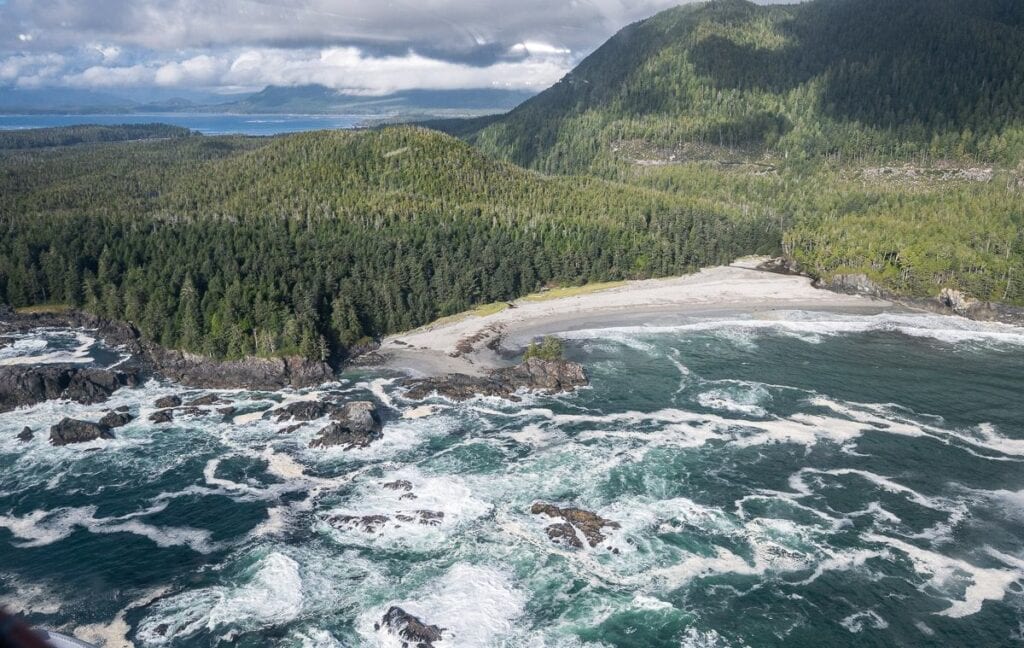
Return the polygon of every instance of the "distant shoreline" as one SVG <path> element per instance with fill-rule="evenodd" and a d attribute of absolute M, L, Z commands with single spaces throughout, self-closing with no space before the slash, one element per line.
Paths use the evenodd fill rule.
<path fill-rule="evenodd" d="M 907 306 L 883 299 L 838 293 L 813 287 L 811 278 L 757 270 L 762 259 L 745 259 L 728 266 L 705 269 L 694 274 L 673 278 L 633 281 L 604 290 L 555 299 L 533 301 L 527 298 L 512 302 L 509 308 L 484 316 L 471 315 L 445 320 L 409 332 L 385 337 L 379 351 L 386 369 L 417 376 L 433 376 L 452 373 L 479 375 L 514 362 L 509 352 L 520 349 L 536 338 L 548 335 L 594 329 L 679 326 L 703 319 L 737 317 L 770 320 L 777 311 L 807 311 L 854 315 L 917 312 Z"/>

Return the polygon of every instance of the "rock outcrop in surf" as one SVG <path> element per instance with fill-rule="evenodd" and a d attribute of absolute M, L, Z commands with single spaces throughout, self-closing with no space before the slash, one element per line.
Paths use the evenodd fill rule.
<path fill-rule="evenodd" d="M 317 437 L 310 443 L 310 447 L 324 448 L 341 446 L 347 450 L 366 447 L 381 438 L 383 425 L 381 416 L 375 404 L 368 401 L 357 401 L 343 404 L 330 414 L 334 422 L 321 430 Z"/>
<path fill-rule="evenodd" d="M 417 648 L 434 648 L 434 643 L 442 640 L 445 629 L 436 625 L 429 625 L 417 617 L 396 606 L 391 606 L 382 618 L 381 623 L 377 627 L 383 626 L 402 640 L 402 646 L 413 646 Z"/>
<path fill-rule="evenodd" d="M 100 419 L 99 424 L 108 428 L 113 429 L 123 427 L 131 422 L 134 418 L 128 411 L 128 407 L 121 407 L 108 412 Z"/>
<path fill-rule="evenodd" d="M 66 418 L 50 428 L 50 441 L 52 445 L 59 446 L 89 442 L 99 439 L 113 439 L 115 435 L 105 426 L 91 422 Z"/>
<path fill-rule="evenodd" d="M 274 390 L 288 387 L 301 388 L 323 383 L 333 378 L 334 370 L 329 364 L 299 357 L 277 358 L 250 358 L 228 361 L 220 361 L 194 354 L 164 348 L 143 338 L 140 332 L 129 323 L 97 317 L 80 311 L 21 314 L 7 310 L 1 314 L 0 333 L 25 333 L 38 328 L 83 328 L 92 332 L 107 345 L 124 351 L 147 373 L 157 374 L 182 385 L 207 389 L 222 389 L 241 388 Z"/>
<path fill-rule="evenodd" d="M 123 387 L 134 387 L 140 383 L 140 373 L 136 370 L 114 370 L 81 367 L 72 365 L 49 365 L 32 367 L 20 366 L 0 367 L 0 412 L 10 411 L 23 406 L 31 406 L 48 400 L 65 399 L 84 404 L 94 404 L 106 401 L 114 392 Z"/>
<path fill-rule="evenodd" d="M 478 396 L 494 396 L 513 399 L 518 390 L 536 391 L 551 394 L 574 391 L 578 387 L 589 385 L 589 381 L 582 365 L 564 360 L 546 360 L 538 358 L 532 358 L 516 366 L 498 369 L 483 377 L 454 374 L 433 378 L 405 380 L 402 385 L 408 388 L 406 398 L 420 400 L 435 394 L 454 400 L 465 400 Z"/>
<path fill-rule="evenodd" d="M 591 547 L 595 547 L 605 540 L 603 529 L 616 529 L 620 527 L 618 523 L 604 518 L 592 512 L 577 508 L 561 508 L 556 505 L 538 502 L 532 505 L 531 513 L 535 515 L 544 515 L 550 518 L 563 520 L 547 527 L 546 532 L 548 536 L 553 542 L 574 548 L 583 548 L 584 544 L 580 538 L 580 534 Z"/>

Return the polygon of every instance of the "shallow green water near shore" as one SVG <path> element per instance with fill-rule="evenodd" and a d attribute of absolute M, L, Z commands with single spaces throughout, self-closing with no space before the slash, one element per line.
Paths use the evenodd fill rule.
<path fill-rule="evenodd" d="M 119 613 L 128 625 L 127 639 L 144 646 L 352 646 L 399 645 L 377 622 L 391 604 L 447 629 L 442 646 L 879 646 L 1016 645 L 1024 627 L 1024 332 L 933 317 L 847 317 L 794 314 L 780 322 L 721 321 L 657 330 L 632 329 L 568 334 L 568 350 L 591 374 L 592 386 L 573 395 L 528 397 L 519 404 L 485 398 L 457 405 L 436 399 L 434 412 L 421 418 L 402 418 L 420 404 L 405 402 L 393 378 L 361 374 L 307 393 L 224 392 L 242 417 L 228 420 L 213 412 L 163 427 L 145 422 L 156 397 L 188 390 L 158 383 L 119 393 L 103 407 L 50 403 L 0 416 L 0 598 L 40 625 L 104 632 Z M 383 440 L 362 451 L 316 450 L 306 447 L 323 422 L 281 435 L 282 425 L 245 416 L 297 397 L 372 398 L 389 409 Z M 574 549 L 551 543 L 544 530 L 553 520 L 529 512 L 535 501 L 582 507 L 618 524 L 596 548 Z M 141 416 L 109 442 L 57 449 L 46 444 L 45 429 L 65 415 L 91 419 L 120 404 Z M 91 361 L 88 339 L 51 332 L 19 340 L 20 350 L 0 350 L 0 363 L 34 358 Z M 387 520 L 371 532 L 339 519 L 374 515 Z M 444 514 L 438 525 L 417 523 L 419 510 Z M 26 445 L 13 438 L 27 424 L 38 432 Z M 383 486 L 404 479 L 413 490 Z"/>

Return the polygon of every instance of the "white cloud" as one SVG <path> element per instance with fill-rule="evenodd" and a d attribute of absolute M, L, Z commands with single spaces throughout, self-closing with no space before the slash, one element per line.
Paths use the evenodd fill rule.
<path fill-rule="evenodd" d="M 444 89 L 497 86 L 526 89 L 531 88 L 540 89 L 552 84 L 568 71 L 570 64 L 567 55 L 557 56 L 526 57 L 520 60 L 500 62 L 482 67 L 431 58 L 410 52 L 402 56 L 372 57 L 354 47 L 325 48 L 317 52 L 297 52 L 277 49 L 249 50 L 237 56 L 221 81 L 226 85 L 243 86 L 320 84 L 343 91 L 370 94 L 383 94 L 409 88 Z"/>
<path fill-rule="evenodd" d="M 539 90 L 551 85 L 569 70 L 573 62 L 569 51 L 530 42 L 514 52 L 520 56 L 482 67 L 429 57 L 411 51 L 399 56 L 370 56 L 358 47 L 334 47 L 315 50 L 292 50 L 277 48 L 254 48 L 217 54 L 201 54 L 178 60 L 165 60 L 125 65 L 95 64 L 81 70 L 65 70 L 64 66 L 75 62 L 59 56 L 19 56 L 0 61 L 0 80 L 15 80 L 28 73 L 37 76 L 35 86 L 46 82 L 82 88 L 104 88 L 146 86 L 205 88 L 260 89 L 267 85 L 289 86 L 319 84 L 348 93 L 378 95 L 411 88 L 444 89 L 495 87 Z"/>
<path fill-rule="evenodd" d="M 201 55 L 179 62 L 173 62 L 162 65 L 154 72 L 154 80 L 157 85 L 164 86 L 194 86 L 206 87 L 218 84 L 218 80 L 227 68 L 224 62 L 212 56 L 206 55 Z"/>
<path fill-rule="evenodd" d="M 122 49 L 118 46 L 112 45 L 92 44 L 91 49 L 96 51 L 102 58 L 105 63 L 112 63 L 117 61 L 120 57 L 122 53 Z"/>
<path fill-rule="evenodd" d="M 148 86 L 153 84 L 154 78 L 154 70 L 146 65 L 139 64 L 130 66 L 92 66 L 79 73 L 64 76 L 62 80 L 64 85 L 86 88 L 104 88 L 134 86 Z"/>
<path fill-rule="evenodd" d="M 0 82 L 8 82 L 17 81 L 24 77 L 48 76 L 60 73 L 66 63 L 65 58 L 58 54 L 50 54 L 28 55 L 16 55 L 0 60 Z"/>

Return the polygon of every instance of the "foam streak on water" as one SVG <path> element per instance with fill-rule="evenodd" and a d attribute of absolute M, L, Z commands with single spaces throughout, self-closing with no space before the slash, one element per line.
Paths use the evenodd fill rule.
<path fill-rule="evenodd" d="M 158 646 L 400 646 L 402 640 L 379 622 L 392 605 L 444 630 L 437 646 L 607 646 L 960 645 L 1005 646 L 1019 640 L 1024 609 L 1024 401 L 1024 331 L 930 316 L 862 317 L 790 313 L 757 320 L 697 321 L 683 326 L 578 332 L 567 335 L 569 355 L 587 366 L 593 386 L 572 396 L 531 396 L 518 403 L 497 400 L 409 402 L 394 376 L 363 374 L 310 391 L 215 392 L 238 409 L 230 418 L 210 409 L 158 426 L 147 421 L 161 395 L 207 393 L 153 381 L 94 407 L 56 401 L 0 415 L 0 601 L 39 622 L 123 645 Z M 263 418 L 264 411 L 293 401 L 321 399 L 374 399 L 385 411 L 384 439 L 355 451 L 307 447 L 327 419 L 284 433 L 291 424 Z M 0 353 L 0 362 L 39 363 L 60 359 L 97 364 L 119 362 L 82 331 L 47 331 L 21 336 Z M 58 449 L 47 444 L 47 427 L 65 416 L 94 420 L 120 405 L 138 417 L 111 440 Z M 530 513 L 535 501 L 589 510 L 609 521 L 599 542 L 576 549 L 551 542 L 546 528 L 559 520 Z M 26 424 L 37 432 L 28 444 L 14 438 Z"/>

